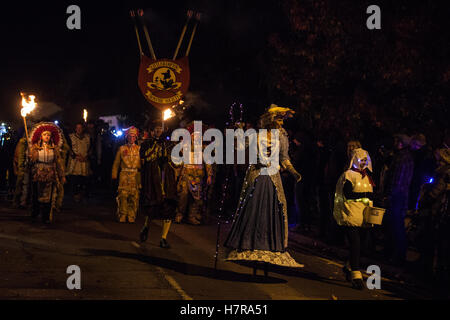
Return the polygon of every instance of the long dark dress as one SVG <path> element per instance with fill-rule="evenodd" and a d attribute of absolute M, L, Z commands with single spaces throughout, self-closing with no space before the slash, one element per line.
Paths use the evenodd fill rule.
<path fill-rule="evenodd" d="M 286 250 L 288 237 L 287 212 L 286 201 L 279 171 L 274 174 L 268 175 L 261 174 L 262 164 L 250 165 L 247 171 L 238 207 L 233 220 L 232 228 L 224 245 L 232 250 L 225 260 L 230 261 L 258 261 L 286 267 L 304 267 L 292 258 Z M 288 140 L 286 132 L 282 129 L 280 133 L 280 149 L 279 158 L 281 165 L 285 159 L 289 159 L 288 152 Z"/>
<path fill-rule="evenodd" d="M 150 138 L 141 145 L 141 159 L 143 160 L 142 173 L 142 204 L 143 212 L 151 219 L 162 219 L 167 220 L 174 219 L 177 205 L 176 182 L 176 177 L 174 165 L 170 160 L 170 147 L 169 143 L 161 139 Z"/>

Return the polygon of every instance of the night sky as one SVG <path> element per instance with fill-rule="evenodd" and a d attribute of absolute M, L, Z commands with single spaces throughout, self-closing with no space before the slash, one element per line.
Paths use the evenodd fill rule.
<path fill-rule="evenodd" d="M 404 99 L 404 105 L 420 109 L 425 105 L 437 106 L 441 112 L 428 111 L 441 120 L 446 113 L 441 111 L 449 98 L 444 95 L 450 74 L 448 59 L 450 36 L 446 6 L 439 1 L 401 0 L 395 2 L 381 0 L 377 3 L 382 7 L 382 30 L 369 32 L 365 26 L 367 5 L 374 4 L 370 0 L 329 2 L 330 9 L 344 25 L 344 31 L 335 42 L 329 29 L 334 20 L 321 14 L 311 1 L 299 1 L 304 13 L 300 13 L 301 24 L 314 16 L 311 33 L 296 31 L 288 16 L 289 8 L 283 7 L 287 2 L 292 6 L 295 1 L 264 0 L 110 1 L 46 1 L 2 3 L 0 11 L 0 33 L 2 58 L 0 62 L 0 121 L 19 121 L 19 92 L 23 91 L 36 94 L 39 100 L 55 103 L 65 109 L 60 120 L 68 122 L 80 121 L 83 107 L 88 108 L 91 119 L 105 114 L 128 114 L 131 119 L 141 119 L 143 111 L 157 112 L 144 98 L 137 85 L 139 57 L 133 22 L 129 15 L 129 9 L 144 9 L 146 22 L 157 58 L 172 58 L 189 9 L 203 13 L 189 56 L 191 75 L 189 92 L 193 94 L 191 101 L 197 112 L 196 117 L 219 127 L 225 123 L 229 106 L 234 102 L 242 102 L 246 108 L 245 120 L 255 120 L 271 102 L 296 108 L 305 100 L 304 92 L 311 92 L 314 109 L 329 104 L 344 105 L 353 103 L 359 86 L 370 97 L 372 105 L 399 108 L 394 99 Z M 67 30 L 67 6 L 77 4 L 81 9 L 81 30 Z M 281 81 L 283 93 L 289 93 L 289 87 L 282 83 L 284 76 L 295 85 L 296 94 L 284 100 L 273 88 Z M 283 42 L 289 44 L 286 54 L 274 51 L 274 34 L 279 34 Z M 341 59 L 336 68 L 329 68 L 327 55 L 329 46 Z M 179 57 L 184 54 L 193 25 L 191 23 L 180 51 Z M 291 63 L 289 59 L 296 60 L 284 74 L 273 68 Z M 396 65 L 383 57 L 395 57 L 402 65 L 396 71 Z M 140 28 L 143 51 L 148 52 L 143 32 Z M 307 49 L 307 56 L 297 56 L 294 50 Z M 397 79 L 396 83 L 384 77 L 383 72 Z M 409 78 L 401 76 L 404 71 L 414 74 Z M 304 57 L 312 57 L 320 59 L 311 63 Z M 277 81 L 270 89 L 267 81 Z M 277 57 L 285 60 L 278 64 Z M 337 44 L 341 49 L 332 49 Z"/>
<path fill-rule="evenodd" d="M 65 120 L 71 120 L 81 115 L 81 106 L 98 101 L 118 101 L 107 108 L 90 109 L 92 118 L 107 112 L 112 113 L 140 113 L 143 108 L 155 109 L 142 97 L 137 85 L 139 59 L 137 43 L 129 10 L 143 8 L 152 43 L 158 58 L 172 57 L 185 20 L 187 10 L 191 9 L 202 12 L 202 20 L 198 28 L 190 53 L 191 80 L 190 91 L 202 100 L 198 104 L 204 108 L 203 116 L 211 119 L 224 115 L 229 105 L 235 101 L 241 101 L 254 106 L 267 103 L 258 94 L 258 75 L 254 70 L 255 57 L 267 47 L 267 34 L 284 27 L 281 22 L 281 9 L 274 0 L 266 2 L 226 0 L 222 1 L 107 1 L 69 1 L 24 3 L 17 1 L 2 6 L 0 23 L 2 47 L 0 119 L 10 121 L 18 121 L 19 91 L 35 93 L 40 101 L 52 101 L 63 108 Z M 81 30 L 68 30 L 65 25 L 68 15 L 65 10 L 72 3 L 81 7 Z M 184 53 L 193 26 L 193 22 L 186 34 L 179 56 Z M 140 29 L 142 45 L 147 49 L 142 29 Z"/>

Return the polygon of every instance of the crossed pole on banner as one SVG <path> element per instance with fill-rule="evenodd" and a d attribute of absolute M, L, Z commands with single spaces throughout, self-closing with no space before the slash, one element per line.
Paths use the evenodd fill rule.
<path fill-rule="evenodd" d="M 143 19 L 144 12 L 142 9 L 138 9 L 137 12 L 138 19 L 136 19 L 136 14 L 135 10 L 130 10 L 130 15 L 133 21 L 134 27 L 139 49 L 140 57 L 144 54 L 141 43 L 138 28 L 138 20 L 142 25 L 149 50 L 152 59 L 156 60 L 156 56 L 154 51 L 147 27 Z M 178 55 L 179 51 L 190 21 L 194 14 L 194 10 L 187 10 L 187 18 L 178 41 L 173 58 L 174 61 Z M 192 43 L 199 23 L 201 17 L 201 13 L 196 13 L 195 16 L 196 22 L 193 29 L 186 51 L 185 56 L 189 55 Z"/>
<path fill-rule="evenodd" d="M 142 9 L 138 9 L 137 12 L 138 19 L 139 21 L 142 25 L 144 30 L 144 34 L 146 39 L 150 54 L 152 58 L 152 59 L 156 60 L 156 57 L 152 44 L 148 31 L 147 27 L 143 19 L 144 12 Z M 138 29 L 138 24 L 136 18 L 136 14 L 134 10 L 130 10 L 130 15 L 133 21 L 135 29 L 135 32 L 138 44 L 140 56 L 140 58 L 143 54 L 143 52 Z"/>

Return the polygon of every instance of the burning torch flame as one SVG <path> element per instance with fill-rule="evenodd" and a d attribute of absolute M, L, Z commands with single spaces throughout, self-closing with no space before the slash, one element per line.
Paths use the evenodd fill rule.
<path fill-rule="evenodd" d="M 164 121 L 173 117 L 174 115 L 175 117 L 175 113 L 170 109 L 166 109 L 165 111 L 164 109 L 163 115 L 163 119 Z"/>
<path fill-rule="evenodd" d="M 83 112 L 83 118 L 86 123 L 87 121 L 88 113 L 86 109 L 84 109 Z"/>
<path fill-rule="evenodd" d="M 30 94 L 29 99 L 26 99 L 23 93 L 21 93 L 22 99 L 22 104 L 21 102 L 22 107 L 21 112 L 22 117 L 26 117 L 31 111 L 35 109 L 36 105 L 35 100 L 35 96 Z"/>

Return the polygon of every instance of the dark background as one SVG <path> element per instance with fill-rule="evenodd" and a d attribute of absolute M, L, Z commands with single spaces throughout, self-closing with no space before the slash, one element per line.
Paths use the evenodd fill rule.
<path fill-rule="evenodd" d="M 404 119 L 402 126 L 416 127 L 425 124 L 442 128 L 447 126 L 450 77 L 448 11 L 444 1 L 378 1 L 382 14 L 382 30 L 371 31 L 366 28 L 366 7 L 374 3 L 367 1 L 294 0 L 276 1 L 201 0 L 197 1 L 105 1 L 12 2 L 2 3 L 0 24 L 2 56 L 1 65 L 0 120 L 19 121 L 19 91 L 34 92 L 40 101 L 51 101 L 64 108 L 63 121 L 81 120 L 82 107 L 88 107 L 91 117 L 118 113 L 128 115 L 130 121 L 138 122 L 143 119 L 142 114 L 156 111 L 144 98 L 137 87 L 139 60 L 137 44 L 129 9 L 145 9 L 145 18 L 157 57 L 172 57 L 189 8 L 203 13 L 190 53 L 191 80 L 189 101 L 199 118 L 220 126 L 225 122 L 229 106 L 236 101 L 244 103 L 247 119 L 255 120 L 271 102 L 297 109 L 301 125 L 312 127 L 314 119 L 364 113 L 393 125 Z M 81 30 L 68 30 L 66 8 L 73 3 L 81 7 Z M 179 55 L 184 53 L 192 28 L 191 23 Z M 147 52 L 146 43 L 141 29 L 141 42 Z"/>

